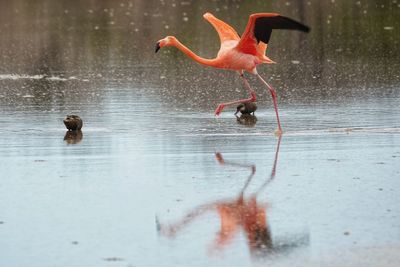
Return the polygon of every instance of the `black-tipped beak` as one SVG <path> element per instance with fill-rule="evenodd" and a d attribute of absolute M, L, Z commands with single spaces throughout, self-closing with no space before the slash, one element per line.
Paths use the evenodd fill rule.
<path fill-rule="evenodd" d="M 155 49 L 155 53 L 159 52 L 158 51 L 161 47 L 160 46 L 160 42 L 157 42 Z"/>

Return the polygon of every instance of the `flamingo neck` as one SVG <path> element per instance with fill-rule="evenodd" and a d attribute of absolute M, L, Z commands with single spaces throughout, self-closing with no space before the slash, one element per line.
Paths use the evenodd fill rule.
<path fill-rule="evenodd" d="M 206 59 L 199 56 L 192 51 L 180 42 L 179 40 L 175 39 L 174 40 L 172 43 L 173 47 L 174 46 L 180 50 L 190 58 L 199 63 L 204 65 L 209 66 L 216 67 L 216 59 Z"/>

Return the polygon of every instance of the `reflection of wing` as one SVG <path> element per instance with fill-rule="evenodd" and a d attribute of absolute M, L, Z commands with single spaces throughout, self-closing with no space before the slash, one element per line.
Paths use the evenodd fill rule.
<path fill-rule="evenodd" d="M 293 250 L 304 246 L 308 246 L 310 241 L 309 233 L 301 233 L 303 234 L 292 235 L 289 237 L 277 239 L 274 239 L 272 252 L 279 254 L 285 254 L 289 253 Z"/>
<path fill-rule="evenodd" d="M 185 226 L 189 224 L 198 217 L 209 211 L 213 210 L 216 208 L 216 204 L 213 203 L 209 204 L 201 205 L 195 208 L 184 216 L 182 219 L 177 222 L 173 224 L 161 224 L 157 216 L 156 217 L 155 219 L 156 225 L 157 230 L 159 234 L 172 237 L 173 236 L 175 236 L 177 232 L 184 228 Z"/>
<path fill-rule="evenodd" d="M 221 44 L 226 41 L 233 40 L 239 40 L 240 38 L 236 31 L 229 25 L 222 21 L 218 19 L 210 13 L 205 13 L 203 16 L 215 29 L 217 31 L 220 38 Z"/>
<path fill-rule="evenodd" d="M 155 217 L 155 221 L 157 232 L 160 232 L 161 230 L 161 225 L 159 221 L 157 214 Z"/>
<path fill-rule="evenodd" d="M 289 18 L 282 16 L 276 13 L 259 13 L 250 15 L 248 23 L 237 47 L 238 50 L 245 53 L 256 55 L 257 51 L 264 50 L 265 53 L 265 47 L 257 47 L 261 40 L 264 44 L 268 44 L 271 34 L 273 29 L 282 29 L 297 30 L 305 32 L 309 32 L 310 28 L 302 24 Z"/>

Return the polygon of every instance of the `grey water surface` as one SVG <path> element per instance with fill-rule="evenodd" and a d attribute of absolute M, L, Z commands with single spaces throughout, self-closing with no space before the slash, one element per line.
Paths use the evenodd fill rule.
<path fill-rule="evenodd" d="M 400 56 L 398 48 L 400 44 L 400 1 L 118 1 L 21 1 L 0 1 L 0 266 L 360 266 L 399 266 L 400 245 Z M 248 119 L 233 116 L 236 107 L 226 108 L 218 119 L 212 114 L 219 103 L 248 96 L 237 73 L 198 66 L 174 48 L 165 48 L 154 55 L 155 42 L 167 35 L 174 35 L 200 55 L 212 58 L 219 48 L 218 36 L 201 15 L 207 11 L 229 23 L 241 33 L 250 13 L 277 12 L 307 23 L 312 29 L 309 34 L 285 31 L 273 31 L 267 55 L 278 64 L 258 67 L 259 73 L 277 89 L 280 115 L 284 133 L 281 138 L 275 137 L 276 121 L 270 96 L 266 88 L 250 74 L 246 74 L 258 97 L 256 116 Z M 83 132 L 68 133 L 62 122 L 67 114 L 77 114 L 83 118 Z"/>

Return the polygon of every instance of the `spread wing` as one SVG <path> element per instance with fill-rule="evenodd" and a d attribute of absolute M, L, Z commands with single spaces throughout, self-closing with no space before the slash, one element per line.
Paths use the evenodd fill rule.
<path fill-rule="evenodd" d="M 258 51 L 263 51 L 265 54 L 266 45 L 269 42 L 271 35 L 273 29 L 278 29 L 297 30 L 305 32 L 309 32 L 310 28 L 303 24 L 289 18 L 280 15 L 276 13 L 259 13 L 250 15 L 248 23 L 241 39 L 237 46 L 237 48 L 240 52 L 256 55 Z"/>
<path fill-rule="evenodd" d="M 220 38 L 221 44 L 226 41 L 233 40 L 239 40 L 240 38 L 236 31 L 229 25 L 222 21 L 218 19 L 210 13 L 206 13 L 202 16 L 216 29 Z"/>

